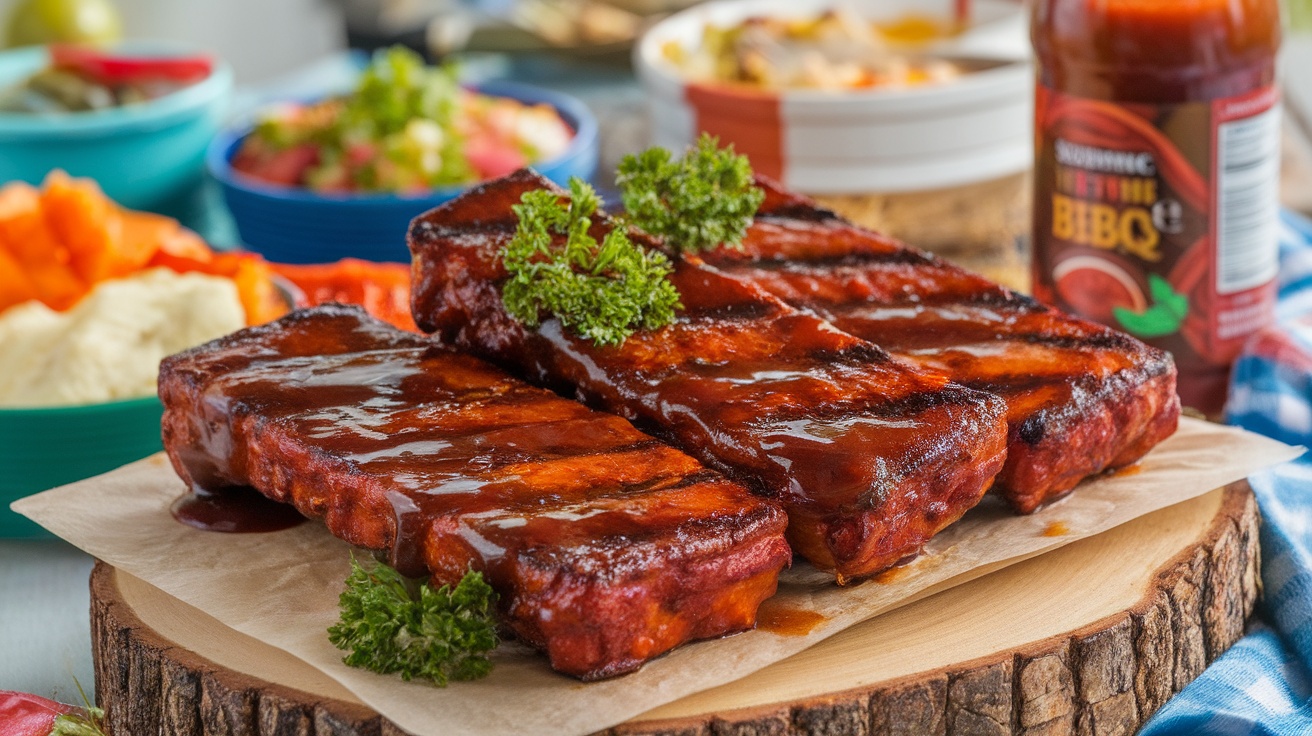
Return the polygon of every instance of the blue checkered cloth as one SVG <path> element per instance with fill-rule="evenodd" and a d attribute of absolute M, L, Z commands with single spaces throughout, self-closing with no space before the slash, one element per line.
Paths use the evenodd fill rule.
<path fill-rule="evenodd" d="M 1263 598 L 1258 606 L 1260 619 L 1247 635 L 1155 715 L 1141 733 L 1147 736 L 1208 735 L 1294 736 L 1312 733 L 1312 458 L 1307 456 L 1249 478 L 1264 517 L 1261 531 Z M 1312 222 L 1286 212 L 1282 217 L 1279 325 L 1252 336 L 1235 367 L 1227 409 L 1227 421 L 1288 443 L 1312 447 Z"/>

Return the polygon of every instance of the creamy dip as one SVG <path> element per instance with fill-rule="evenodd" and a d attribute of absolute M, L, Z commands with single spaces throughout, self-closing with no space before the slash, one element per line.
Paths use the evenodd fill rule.
<path fill-rule="evenodd" d="M 227 278 L 192 273 L 178 274 L 166 269 L 152 269 L 128 278 L 104 282 L 68 312 L 57 312 L 34 300 L 0 312 L 0 407 L 32 407 L 83 404 L 154 395 L 160 360 L 169 355 L 240 329 L 246 321 L 235 284 Z"/>

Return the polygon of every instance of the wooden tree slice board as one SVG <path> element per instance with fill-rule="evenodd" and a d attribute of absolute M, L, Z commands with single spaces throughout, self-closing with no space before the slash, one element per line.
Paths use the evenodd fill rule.
<path fill-rule="evenodd" d="M 1258 592 L 1258 514 L 1250 488 L 1240 482 L 886 613 L 741 680 L 669 704 L 608 732 L 613 736 L 736 736 L 922 734 L 1129 734 L 1241 636 Z M 98 701 L 107 708 L 112 734 L 383 736 L 402 733 L 329 678 L 290 655 L 231 630 L 210 617 L 134 577 L 99 563 L 92 575 L 92 631 Z"/>

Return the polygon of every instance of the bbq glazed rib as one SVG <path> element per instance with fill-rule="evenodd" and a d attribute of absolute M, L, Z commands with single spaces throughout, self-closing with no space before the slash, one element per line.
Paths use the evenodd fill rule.
<path fill-rule="evenodd" d="M 1064 314 L 939 259 L 853 225 L 766 180 L 758 180 L 768 195 L 740 250 L 724 248 L 702 255 L 705 260 L 728 274 L 761 287 L 795 307 L 809 310 L 845 331 L 879 345 L 900 360 L 964 385 L 999 395 L 1006 401 L 1009 430 L 1007 462 L 997 480 L 997 490 L 1018 511 L 1026 514 L 1068 492 L 1087 476 L 1133 463 L 1176 429 L 1179 412 L 1175 367 L 1169 355 L 1118 331 Z"/>
<path fill-rule="evenodd" d="M 498 594 L 501 616 L 519 638 L 546 651 L 555 669 L 587 680 L 624 673 L 684 642 L 751 629 L 760 602 L 774 593 L 778 574 L 790 559 L 783 512 L 680 452 L 637 431 L 628 422 L 527 385 L 476 359 L 457 354 L 369 318 L 360 310 L 335 305 L 302 311 L 264 327 L 252 328 L 164 360 L 159 381 L 165 446 L 179 476 L 202 489 L 245 484 L 312 517 L 322 517 L 333 534 L 359 546 L 390 552 L 394 564 L 410 575 L 431 571 L 435 582 L 455 584 L 469 568 L 481 571 Z"/>
<path fill-rule="evenodd" d="M 417 323 L 446 341 L 508 366 L 535 382 L 574 394 L 585 403 L 623 415 L 761 494 L 781 501 L 789 514 L 789 540 L 795 551 L 842 580 L 878 572 L 917 552 L 928 539 L 976 504 L 1001 466 L 1006 448 L 1002 401 L 892 361 L 884 352 L 713 268 L 681 262 L 672 277 L 686 306 L 673 326 L 633 335 L 621 347 L 601 347 L 562 331 L 559 320 L 546 318 L 538 330 L 529 330 L 505 313 L 500 288 L 506 276 L 498 251 L 513 236 L 517 221 L 511 208 L 527 190 L 555 187 L 531 172 L 523 171 L 476 189 L 415 219 L 409 232 L 415 278 L 411 297 Z M 593 235 L 600 240 L 610 225 L 601 217 L 594 218 Z"/>

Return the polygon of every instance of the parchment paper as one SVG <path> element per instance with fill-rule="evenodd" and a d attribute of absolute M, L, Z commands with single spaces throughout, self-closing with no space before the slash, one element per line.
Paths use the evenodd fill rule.
<path fill-rule="evenodd" d="M 633 674 L 589 685 L 552 672 L 542 657 L 518 645 L 504 645 L 495 653 L 496 667 L 489 679 L 439 688 L 346 667 L 325 634 L 338 615 L 337 599 L 348 571 L 349 547 L 314 522 L 270 534 L 223 534 L 196 530 L 172 520 L 168 507 L 185 489 L 162 453 L 101 476 L 19 500 L 12 508 L 96 557 L 150 583 L 237 630 L 290 653 L 327 674 L 399 726 L 420 736 L 523 733 L 526 726 L 540 736 L 573 736 L 598 731 L 689 694 L 741 678 L 874 615 L 1239 480 L 1260 469 L 1298 456 L 1302 450 L 1236 429 L 1184 419 L 1178 432 L 1132 469 L 1084 483 L 1073 495 L 1030 517 L 1014 517 L 999 503 L 985 503 L 931 541 L 922 555 L 895 574 L 844 589 L 801 561 L 782 577 L 777 604 L 816 611 L 827 619 L 806 636 L 786 636 L 760 630 L 682 647 Z"/>

